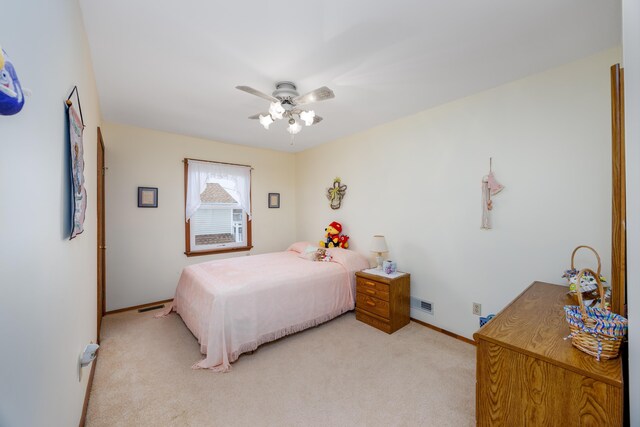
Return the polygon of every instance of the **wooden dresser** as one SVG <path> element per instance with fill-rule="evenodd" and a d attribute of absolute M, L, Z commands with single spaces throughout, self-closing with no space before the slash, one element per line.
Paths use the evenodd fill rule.
<path fill-rule="evenodd" d="M 594 358 L 573 347 L 570 341 L 562 339 L 571 333 L 564 317 L 563 305 L 574 305 L 573 300 L 566 294 L 567 287 L 538 282 L 534 282 L 525 291 L 474 335 L 477 345 L 476 418 L 477 426 L 621 426 L 623 417 L 623 397 L 622 364 L 620 358 L 598 362 Z"/>
<path fill-rule="evenodd" d="M 356 272 L 356 319 L 361 321 L 390 334 L 408 324 L 410 320 L 410 275 L 406 273 L 394 278 L 363 272 Z"/>

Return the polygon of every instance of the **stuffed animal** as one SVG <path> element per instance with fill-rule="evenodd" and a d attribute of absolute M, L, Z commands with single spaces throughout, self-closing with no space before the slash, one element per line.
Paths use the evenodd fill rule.
<path fill-rule="evenodd" d="M 339 237 L 342 230 L 342 226 L 340 223 L 333 221 L 325 230 L 325 240 L 319 242 L 319 246 L 326 248 L 339 247 Z"/>
<path fill-rule="evenodd" d="M 325 230 L 325 240 L 321 240 L 318 245 L 323 248 L 330 248 L 337 247 L 347 249 L 348 245 L 349 236 L 341 234 L 342 230 L 342 226 L 340 223 L 333 221 Z"/>
<path fill-rule="evenodd" d="M 320 248 L 314 253 L 314 261 L 319 261 L 328 262 L 332 261 L 332 259 L 331 255 L 327 253 L 326 249 Z"/>
<path fill-rule="evenodd" d="M 13 115 L 19 113 L 24 104 L 24 97 L 22 89 L 14 67 L 6 52 L 0 48 L 0 62 L 2 66 L 0 68 L 0 115 Z"/>

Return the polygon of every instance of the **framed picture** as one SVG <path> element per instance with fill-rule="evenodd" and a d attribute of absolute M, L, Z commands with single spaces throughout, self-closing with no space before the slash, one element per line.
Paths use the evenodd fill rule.
<path fill-rule="evenodd" d="M 280 193 L 269 193 L 268 196 L 268 207 L 271 208 L 279 208 L 280 206 Z"/>
<path fill-rule="evenodd" d="M 158 208 L 158 188 L 148 187 L 138 187 L 138 207 L 147 208 Z"/>

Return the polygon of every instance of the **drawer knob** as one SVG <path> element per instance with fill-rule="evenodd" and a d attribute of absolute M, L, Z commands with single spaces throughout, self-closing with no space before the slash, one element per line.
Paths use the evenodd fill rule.
<path fill-rule="evenodd" d="M 375 288 L 375 283 L 369 281 L 365 281 L 364 283 L 369 286 L 374 286 Z"/>
<path fill-rule="evenodd" d="M 375 295 L 375 290 L 367 289 L 365 289 L 366 292 L 372 295 Z"/>
<path fill-rule="evenodd" d="M 375 302 L 371 301 L 373 300 L 367 299 L 366 302 L 367 305 L 374 306 L 376 305 Z"/>

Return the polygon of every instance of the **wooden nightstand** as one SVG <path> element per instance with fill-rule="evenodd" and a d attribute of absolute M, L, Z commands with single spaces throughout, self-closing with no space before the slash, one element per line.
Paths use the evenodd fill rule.
<path fill-rule="evenodd" d="M 355 273 L 356 277 L 356 319 L 361 321 L 390 334 L 408 324 L 410 320 L 410 274 L 406 273 L 400 276 L 392 278 L 360 271 Z"/>

